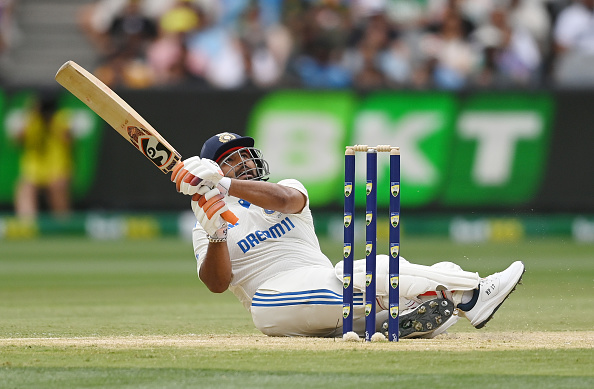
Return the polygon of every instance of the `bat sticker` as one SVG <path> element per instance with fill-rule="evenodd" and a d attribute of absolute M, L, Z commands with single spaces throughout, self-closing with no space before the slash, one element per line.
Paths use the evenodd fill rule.
<path fill-rule="evenodd" d="M 154 164 L 160 168 L 166 167 L 167 170 L 174 165 L 177 160 L 172 161 L 176 155 L 169 150 L 160 142 L 154 136 L 149 134 L 149 132 L 142 128 L 134 126 L 128 126 L 127 130 L 131 143 L 151 160 Z"/>
<path fill-rule="evenodd" d="M 160 168 L 167 166 L 169 162 L 173 155 L 168 149 L 153 136 L 148 135 L 137 138 L 139 139 L 140 150 Z"/>

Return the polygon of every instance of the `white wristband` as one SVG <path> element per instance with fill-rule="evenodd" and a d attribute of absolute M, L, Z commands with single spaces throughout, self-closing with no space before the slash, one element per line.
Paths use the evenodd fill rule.
<path fill-rule="evenodd" d="M 231 178 L 227 177 L 223 177 L 219 182 L 219 186 L 220 184 L 226 191 L 228 194 L 231 183 Z"/>

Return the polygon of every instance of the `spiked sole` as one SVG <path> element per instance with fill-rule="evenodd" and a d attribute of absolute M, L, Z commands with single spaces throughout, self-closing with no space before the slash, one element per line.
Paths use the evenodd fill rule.
<path fill-rule="evenodd" d="M 425 302 L 411 312 L 400 316 L 399 321 L 399 337 L 404 339 L 418 337 L 432 332 L 436 330 L 450 318 L 454 312 L 454 304 L 450 300 L 438 298 Z M 388 320 L 382 324 L 382 331 L 388 338 Z"/>
<path fill-rule="evenodd" d="M 525 271 L 525 267 L 522 273 L 522 274 L 516 283 L 513 288 L 493 311 L 489 317 L 485 320 L 478 324 L 474 326 L 475 328 L 480 329 L 484 327 L 493 317 L 494 315 L 501 306 L 505 301 L 516 289 L 517 285 L 521 284 L 522 278 L 526 270 Z"/>

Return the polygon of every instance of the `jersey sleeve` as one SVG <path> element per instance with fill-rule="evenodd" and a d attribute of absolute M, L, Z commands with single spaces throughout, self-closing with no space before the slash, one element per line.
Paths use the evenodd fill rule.
<path fill-rule="evenodd" d="M 306 199 L 306 203 L 302 211 L 300 212 L 302 213 L 307 209 L 309 209 L 309 198 L 307 190 L 301 182 L 295 179 L 286 179 L 279 181 L 278 184 L 281 185 L 295 189 L 299 191 L 305 195 Z"/>
<path fill-rule="evenodd" d="M 200 269 L 201 264 L 205 257 L 209 243 L 206 231 L 201 227 L 199 223 L 196 224 L 192 231 L 192 238 L 195 256 L 197 263 L 197 269 Z"/>

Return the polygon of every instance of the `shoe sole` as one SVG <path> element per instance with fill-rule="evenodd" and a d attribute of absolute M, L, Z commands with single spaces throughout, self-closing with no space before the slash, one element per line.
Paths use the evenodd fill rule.
<path fill-rule="evenodd" d="M 454 304 L 451 300 L 437 298 L 425 302 L 411 312 L 399 317 L 399 338 L 405 339 L 417 337 L 431 333 L 443 325 L 454 313 Z M 387 338 L 388 336 L 388 320 L 382 324 L 382 331 Z"/>
<path fill-rule="evenodd" d="M 506 296 L 496 307 L 488 318 L 480 323 L 474 326 L 476 329 L 480 329 L 484 327 L 493 317 L 497 311 L 509 296 L 515 291 L 517 287 L 521 282 L 524 274 L 526 270 L 525 267 L 524 268 L 521 275 L 516 283 L 509 293 Z"/>

